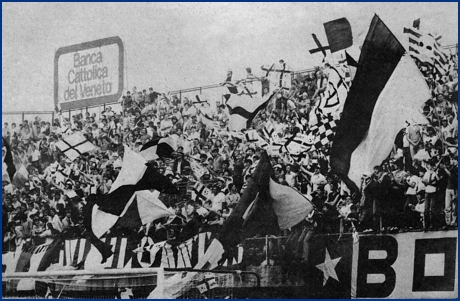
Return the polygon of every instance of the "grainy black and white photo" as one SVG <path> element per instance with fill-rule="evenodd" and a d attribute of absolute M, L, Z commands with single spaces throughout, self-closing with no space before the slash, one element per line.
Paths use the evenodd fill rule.
<path fill-rule="evenodd" d="M 458 293 L 458 3 L 423 2 L 293 3 L 114 3 L 2 3 L 2 297 L 16 299 L 312 299 L 456 299 Z"/>

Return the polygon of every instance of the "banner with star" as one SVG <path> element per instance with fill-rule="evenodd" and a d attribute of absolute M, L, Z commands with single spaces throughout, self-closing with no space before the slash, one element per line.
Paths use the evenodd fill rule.
<path fill-rule="evenodd" d="M 309 248 L 309 256 L 305 279 L 310 298 L 329 298 L 333 299 L 344 298 L 350 298 L 351 286 L 351 280 L 353 245 L 353 239 L 351 235 L 329 235 L 315 238 L 312 239 Z"/>

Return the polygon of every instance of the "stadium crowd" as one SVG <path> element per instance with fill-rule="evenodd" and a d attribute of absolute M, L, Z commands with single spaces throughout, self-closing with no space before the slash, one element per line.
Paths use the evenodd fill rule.
<path fill-rule="evenodd" d="M 75 114 L 69 119 L 61 117 L 51 122 L 43 121 L 39 117 L 12 124 L 4 123 L 1 134 L 10 146 L 17 169 L 17 176 L 9 181 L 2 179 L 2 225 L 4 250 L 11 249 L 21 240 L 41 241 L 61 235 L 72 237 L 86 235 L 84 209 L 88 195 L 95 193 L 107 194 L 122 167 L 124 144 L 137 152 L 149 141 L 173 134 L 178 135 L 177 148 L 170 158 L 156 160 L 157 168 L 182 190 L 180 196 L 161 196 L 162 202 L 176 211 L 176 216 L 157 221 L 134 231 L 120 227 L 110 230 L 122 234 L 143 236 L 147 231 L 156 241 L 188 239 L 201 231 L 217 231 L 238 203 L 248 177 L 257 163 L 263 150 L 258 144 L 231 135 L 228 129 L 229 111 L 220 99 L 211 105 L 212 118 L 220 127 L 212 130 L 203 123 L 202 107 L 186 97 L 169 96 L 156 92 L 152 89 L 139 91 L 135 87 L 122 97 L 123 112 L 114 112 L 109 105 L 101 114 Z M 281 184 L 293 187 L 304 194 L 309 194 L 315 207 L 315 214 L 307 218 L 305 223 L 313 223 L 317 230 L 328 233 L 355 230 L 363 232 L 384 231 L 396 232 L 400 231 L 446 229 L 457 226 L 457 141 L 458 137 L 457 76 L 453 75 L 434 81 L 426 73 L 433 96 L 422 109 L 430 124 L 408 124 L 398 135 L 392 152 L 380 166 L 376 166 L 372 174 L 363 175 L 360 193 L 350 193 L 337 177 L 331 174 L 328 159 L 330 145 L 308 153 L 299 160 L 294 160 L 285 152 L 269 154 L 273 170 L 272 178 Z M 318 67 L 314 72 L 294 78 L 290 93 L 281 93 L 253 119 L 252 128 L 260 131 L 266 122 L 271 122 L 278 137 L 282 138 L 296 133 L 302 119 L 307 120 L 326 87 L 327 72 Z M 57 141 L 80 130 L 88 140 L 96 146 L 96 150 L 83 154 L 72 162 L 54 145 Z M 192 198 L 191 191 L 197 180 L 212 190 L 209 198 Z M 206 168 L 206 173 L 196 180 L 191 168 L 191 160 Z"/>

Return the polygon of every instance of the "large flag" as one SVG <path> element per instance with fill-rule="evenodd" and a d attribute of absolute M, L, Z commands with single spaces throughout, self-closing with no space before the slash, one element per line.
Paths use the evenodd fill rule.
<path fill-rule="evenodd" d="M 232 250 L 248 233 L 243 231 L 243 225 L 246 219 L 242 216 L 248 217 L 252 207 L 255 208 L 255 203 L 259 198 L 259 203 L 269 202 L 268 198 L 269 196 L 268 190 L 271 168 L 270 160 L 264 151 L 254 172 L 247 182 L 247 186 L 243 193 L 241 198 L 234 210 L 224 224 L 219 234 L 218 239 L 226 250 Z M 253 218 L 263 218 L 271 223 L 272 221 L 268 221 L 268 217 L 260 217 L 254 214 Z"/>
<path fill-rule="evenodd" d="M 355 189 L 359 186 L 361 175 L 356 167 L 351 165 L 352 157 L 369 162 L 376 162 L 383 156 L 379 163 L 388 155 L 389 150 L 380 148 L 382 140 L 388 139 L 385 145 L 391 147 L 397 132 L 393 133 L 394 128 L 399 126 L 398 131 L 405 126 L 400 124 L 400 120 L 406 120 L 411 117 L 407 115 L 407 108 L 413 108 L 421 102 L 425 101 L 426 86 L 421 85 L 420 78 L 420 73 L 413 73 L 416 71 L 404 60 L 400 63 L 405 50 L 399 42 L 377 15 L 375 15 L 363 45 L 358 69 L 344 107 L 341 120 L 334 139 L 331 152 L 331 169 L 342 177 L 346 183 Z M 373 140 L 377 142 L 380 138 L 378 146 L 365 148 L 367 153 L 361 153 L 360 158 L 354 153 L 362 143 Z M 400 70 L 394 72 L 398 65 Z M 378 125 L 371 127 L 372 123 Z M 389 81 L 394 73 L 394 78 Z M 387 92 L 381 93 L 386 88 Z M 354 184 L 349 181 L 350 178 Z"/>
<path fill-rule="evenodd" d="M 411 58 L 407 56 L 403 56 L 379 97 L 372 113 L 372 117 L 366 137 L 361 142 L 351 155 L 348 177 L 359 186 L 361 177 L 365 173 L 372 172 L 373 167 L 380 164 L 388 155 L 391 151 L 395 139 L 399 131 L 406 126 L 406 122 L 419 123 L 419 120 L 424 120 L 428 123 L 422 112 L 423 103 L 430 98 L 431 94 L 423 76 Z"/>
<path fill-rule="evenodd" d="M 125 147 L 125 151 L 122 169 L 119 175 L 113 185 L 109 194 L 105 195 L 97 195 L 96 204 L 93 209 L 92 222 L 92 229 L 94 234 L 99 238 L 114 225 L 127 209 L 135 196 L 135 191 L 148 190 L 156 190 L 162 193 L 177 194 L 179 190 L 171 183 L 169 179 L 154 169 L 152 165 L 147 165 L 144 158 L 130 150 L 129 147 Z"/>
<path fill-rule="evenodd" d="M 2 151 L 4 151 L 4 156 L 2 153 L 2 181 L 6 181 L 10 182 L 13 181 L 13 178 L 16 171 L 16 168 L 13 161 L 13 157 L 10 146 L 6 140 L 2 137 Z"/>
<path fill-rule="evenodd" d="M 137 191 L 126 205 L 117 223 L 126 228 L 131 228 L 135 229 L 161 218 L 175 215 L 174 211 L 170 210 L 163 204 L 159 198 L 160 193 L 157 191 L 152 192 L 148 190 L 144 190 L 142 191 Z"/>
<path fill-rule="evenodd" d="M 341 18 L 323 24 L 325 29 L 331 53 L 350 47 L 353 43 L 352 30 L 349 21 L 345 18 Z"/>
<path fill-rule="evenodd" d="M 126 185 L 135 185 L 144 175 L 147 168 L 147 161 L 140 155 L 136 153 L 129 147 L 126 144 L 124 147 L 124 152 L 122 168 L 116 179 L 112 185 L 110 190 L 110 194 L 121 186 Z"/>
<path fill-rule="evenodd" d="M 77 132 L 73 134 L 68 136 L 55 143 L 56 147 L 60 149 L 62 153 L 66 155 L 70 160 L 74 160 L 82 154 L 91 151 L 95 149 L 95 147 L 92 143 L 87 140 L 81 132 Z"/>
<path fill-rule="evenodd" d="M 178 136 L 175 134 L 165 137 L 152 140 L 143 145 L 139 154 L 143 157 L 148 161 L 152 161 L 161 158 L 171 158 L 173 152 L 177 150 L 177 144 Z"/>
<path fill-rule="evenodd" d="M 273 208 L 276 215 L 279 227 L 282 230 L 290 228 L 298 224 L 310 214 L 314 208 L 312 202 L 293 188 L 279 184 L 270 179 L 269 188 L 270 195 L 273 199 Z"/>
<path fill-rule="evenodd" d="M 241 93 L 235 94 L 231 94 L 226 103 L 229 110 L 229 122 L 228 126 L 230 130 L 235 131 L 240 131 L 243 129 L 249 128 L 251 125 L 253 120 L 260 110 L 264 109 L 267 105 L 272 96 L 270 95 L 262 96 L 262 86 L 260 81 L 255 81 L 252 83 L 253 87 L 253 92 L 245 92 L 245 90 Z"/>

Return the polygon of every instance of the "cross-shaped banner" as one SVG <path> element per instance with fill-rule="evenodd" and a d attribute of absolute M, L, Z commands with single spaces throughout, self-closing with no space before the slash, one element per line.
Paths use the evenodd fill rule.
<path fill-rule="evenodd" d="M 91 151 L 95 149 L 95 147 L 92 143 L 87 140 L 81 132 L 78 132 L 66 137 L 55 144 L 57 148 L 59 148 L 70 160 L 74 160 L 82 154 Z"/>
<path fill-rule="evenodd" d="M 315 34 L 312 34 L 312 36 L 315 42 L 318 47 L 319 48 L 312 49 L 308 51 L 312 54 L 319 52 L 323 52 L 322 53 L 326 58 L 326 50 L 330 49 L 330 47 L 328 46 L 322 46 L 322 45 L 318 39 Z"/>

